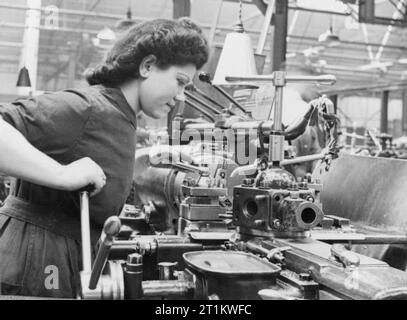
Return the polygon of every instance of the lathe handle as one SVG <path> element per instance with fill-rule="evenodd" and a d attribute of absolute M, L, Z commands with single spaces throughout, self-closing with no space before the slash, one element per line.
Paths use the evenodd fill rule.
<path fill-rule="evenodd" d="M 91 272 L 91 251 L 90 228 L 89 205 L 89 191 L 83 189 L 80 192 L 80 208 L 81 230 L 82 257 L 83 271 L 86 272 Z"/>
<path fill-rule="evenodd" d="M 100 275 L 106 263 L 113 241 L 114 237 L 119 233 L 121 227 L 121 223 L 119 217 L 115 216 L 111 216 L 105 221 L 101 237 L 100 245 L 93 265 L 92 270 L 90 277 L 89 284 L 89 289 L 95 289 L 97 285 Z"/>

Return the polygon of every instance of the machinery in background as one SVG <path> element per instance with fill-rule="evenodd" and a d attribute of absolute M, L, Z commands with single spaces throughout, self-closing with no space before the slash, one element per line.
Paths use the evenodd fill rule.
<path fill-rule="evenodd" d="M 269 158 L 259 158 L 254 168 L 234 166 L 239 178 L 245 178 L 239 185 L 227 185 L 231 181 L 225 174 L 224 160 L 233 161 L 227 157 L 221 157 L 214 170 L 202 164 L 198 166 L 184 161 L 173 161 L 169 163 L 174 173 L 169 176 L 167 168 L 163 165 L 169 158 L 156 153 L 155 164 L 151 172 L 156 182 L 154 188 L 145 192 L 160 193 L 153 195 L 170 205 L 176 202 L 178 207 L 177 235 L 168 235 L 155 232 L 148 234 L 124 231 L 121 225 L 124 220 L 113 216 L 106 221 L 95 261 L 91 264 L 90 252 L 88 200 L 86 191 L 81 194 L 82 246 L 84 266 L 81 275 L 82 290 L 78 297 L 85 299 L 270 299 L 407 299 L 407 273 L 392 268 L 385 263 L 350 251 L 342 244 L 349 241 L 334 233 L 330 244 L 312 238 L 313 229 L 319 228 L 340 233 L 348 227 L 340 217 L 324 217 L 320 199 L 321 183 L 310 176 L 307 181 L 297 183 L 292 175 L 281 167 L 284 160 L 283 153 L 284 130 L 281 123 L 281 99 L 277 98 L 272 129 L 269 133 Z M 322 156 L 321 171 L 328 172 L 334 163 L 336 136 L 332 135 L 330 152 Z M 287 80 L 284 73 L 277 72 L 271 77 L 279 95 Z M 331 133 L 336 131 L 334 117 L 328 117 L 327 122 Z M 144 220 L 151 219 L 151 210 L 144 211 Z M 233 199 L 227 199 L 231 187 Z M 250 169 L 253 178 L 246 174 Z M 179 156 L 170 150 L 169 154 Z M 150 199 L 150 205 L 157 206 Z"/>
<path fill-rule="evenodd" d="M 351 143 L 349 147 L 350 153 L 365 156 L 402 159 L 407 159 L 407 154 L 405 150 L 394 145 L 392 135 L 385 133 L 377 133 L 373 130 L 366 130 L 365 136 L 359 135 L 354 132 L 352 133 L 342 133 L 346 137 L 351 137 Z M 364 142 L 363 146 L 356 147 L 356 141 L 357 139 L 365 141 Z"/>
<path fill-rule="evenodd" d="M 185 119 L 178 113 L 173 122 L 169 146 L 161 145 L 151 148 L 137 150 L 134 181 L 134 203 L 141 208 L 146 205 L 150 224 L 154 226 L 156 230 L 174 234 L 177 228 L 180 206 L 183 196 L 181 189 L 185 180 L 204 185 L 217 185 L 221 184 L 227 189 L 223 204 L 233 201 L 233 187 L 242 183 L 245 178 L 256 178 L 257 169 L 267 167 L 269 162 L 277 161 L 285 166 L 306 161 L 325 159 L 330 162 L 336 151 L 332 147 L 337 141 L 329 138 L 331 144 L 327 149 L 327 153 L 295 158 L 287 158 L 288 154 L 284 148 L 284 141 L 294 139 L 303 133 L 311 120 L 318 114 L 330 123 L 331 128 L 335 130 L 336 126 L 332 125 L 333 107 L 332 103 L 324 97 L 313 101 L 303 116 L 298 118 L 296 122 L 286 127 L 280 121 L 277 128 L 274 120 L 267 119 L 263 121 L 253 120 L 249 114 L 245 113 L 237 115 L 236 111 L 229 108 L 221 110 L 215 109 L 215 101 L 208 105 L 196 96 L 187 93 L 187 102 L 207 114 L 208 121 L 200 119 Z M 308 81 L 321 82 L 332 81 L 332 77 L 298 77 L 295 81 Z M 286 81 L 284 77 L 278 87 L 282 89 Z M 200 78 L 210 83 L 205 73 Z M 230 101 L 234 100 L 225 93 Z M 205 95 L 195 88 L 200 95 Z M 203 172 L 208 177 L 202 178 Z M 281 96 L 276 104 L 282 101 Z M 276 118 L 282 118 L 280 113 Z M 200 106 L 195 105 L 200 101 Z M 205 97 L 211 101 L 211 97 Z M 331 136 L 337 133 L 331 132 Z"/>

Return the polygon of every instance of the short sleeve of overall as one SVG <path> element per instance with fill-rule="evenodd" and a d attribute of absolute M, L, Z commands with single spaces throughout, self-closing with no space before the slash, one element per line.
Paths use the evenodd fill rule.
<path fill-rule="evenodd" d="M 62 297 L 72 297 L 78 289 L 78 279 L 72 276 L 70 270 L 79 271 L 79 262 L 75 257 L 77 253 L 77 246 L 75 242 L 61 235 L 55 234 L 25 221 L 6 214 L 0 214 L 0 265 L 2 294 Z M 90 106 L 88 102 L 81 97 L 62 92 L 54 94 L 46 94 L 39 97 L 0 105 L 0 116 L 15 128 L 34 146 L 63 164 L 67 152 L 73 145 L 83 128 L 89 115 Z M 26 200 L 30 200 L 46 190 L 42 188 L 19 180 L 12 194 L 26 193 Z M 59 275 L 64 278 L 58 279 L 58 286 L 52 290 L 46 290 L 44 277 L 47 265 L 55 266 Z M 14 209 L 16 213 L 24 215 L 23 210 L 30 210 L 30 206 L 20 207 L 13 204 L 12 209 L 2 208 L 7 214 Z M 41 202 L 41 197 L 37 200 Z M 68 255 L 68 259 L 63 257 Z"/>
<path fill-rule="evenodd" d="M 73 145 L 74 141 L 79 137 L 90 114 L 90 102 L 84 95 L 74 94 L 71 92 L 58 92 L 43 95 L 26 100 L 22 100 L 7 104 L 0 105 L 0 114 L 2 118 L 16 128 L 19 132 L 23 134 L 28 141 L 38 149 L 60 162 L 64 162 L 64 156 Z"/>
<path fill-rule="evenodd" d="M 0 116 L 25 136 L 28 141 L 38 149 L 62 164 L 67 164 L 80 158 L 88 156 L 101 166 L 107 177 L 107 183 L 101 193 L 91 198 L 90 205 L 91 224 L 101 227 L 106 218 L 119 213 L 131 186 L 131 180 L 134 164 L 135 140 L 135 118 L 119 89 L 93 86 L 86 89 L 53 93 L 0 106 Z M 46 188 L 18 179 L 12 194 L 16 199 L 24 199 L 23 208 L 11 208 L 15 212 L 5 212 L 8 198 L 0 211 L 0 282 L 4 294 L 15 294 L 58 297 L 74 297 L 79 285 L 80 255 L 79 244 L 80 234 L 78 194 L 74 193 Z M 51 218 L 38 212 L 39 223 L 26 220 L 15 214 L 28 213 L 33 203 L 52 212 Z M 47 274 L 45 268 L 50 265 L 57 266 L 59 274 L 59 288 L 44 288 Z M 70 217 L 75 223 L 71 224 Z"/>

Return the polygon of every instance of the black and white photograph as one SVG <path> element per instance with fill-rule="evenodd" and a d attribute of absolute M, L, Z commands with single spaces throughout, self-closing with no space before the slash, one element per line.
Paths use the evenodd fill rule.
<path fill-rule="evenodd" d="M 407 300 L 407 0 L 0 0 L 0 306 L 23 300 L 49 301 L 131 300 L 145 319 L 214 319 L 219 317 L 259 319 L 279 301 Z"/>

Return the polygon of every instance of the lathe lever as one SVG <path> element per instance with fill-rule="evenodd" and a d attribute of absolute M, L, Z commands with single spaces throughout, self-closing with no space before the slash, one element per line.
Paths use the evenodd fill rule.
<path fill-rule="evenodd" d="M 111 216 L 105 221 L 100 241 L 100 245 L 93 265 L 92 270 L 90 277 L 89 284 L 89 289 L 95 289 L 97 285 L 100 275 L 104 267 L 108 257 L 113 241 L 114 237 L 119 233 L 121 227 L 121 223 L 119 217 L 115 216 Z"/>

